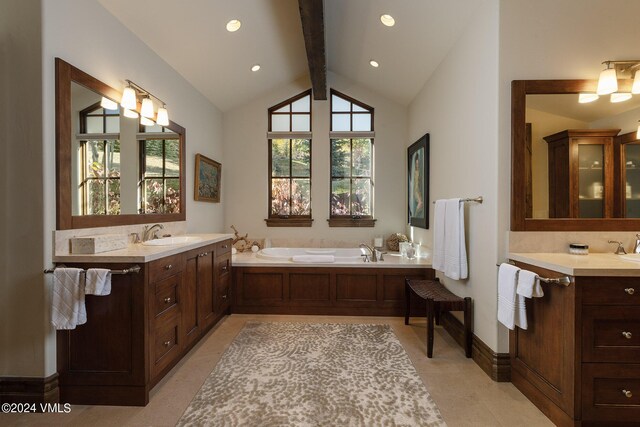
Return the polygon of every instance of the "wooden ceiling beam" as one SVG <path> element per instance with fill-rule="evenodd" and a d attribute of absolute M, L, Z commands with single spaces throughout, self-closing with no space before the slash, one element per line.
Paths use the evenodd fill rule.
<path fill-rule="evenodd" d="M 313 96 L 314 100 L 327 100 L 327 66 L 324 29 L 324 0 L 298 0 L 301 20 L 306 49 L 310 76 L 313 92 Z"/>

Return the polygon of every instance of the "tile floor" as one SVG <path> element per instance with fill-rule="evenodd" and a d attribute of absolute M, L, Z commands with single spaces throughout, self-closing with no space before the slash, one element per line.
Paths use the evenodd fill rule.
<path fill-rule="evenodd" d="M 426 358 L 425 330 L 427 325 L 423 319 L 413 317 L 409 328 L 403 324 L 403 318 L 393 317 L 288 316 L 272 315 L 244 315 L 234 314 L 224 319 L 152 390 L 149 404 L 145 407 L 73 406 L 70 414 L 0 414 L 0 425 L 5 426 L 132 426 L 173 426 L 177 421 L 216 364 L 226 348 L 248 320 L 332 323 L 382 323 L 391 325 L 440 410 L 448 426 L 554 426 L 547 418 L 510 383 L 495 383 L 470 359 L 464 358 L 464 352 L 442 328 L 436 327 L 433 359 Z"/>

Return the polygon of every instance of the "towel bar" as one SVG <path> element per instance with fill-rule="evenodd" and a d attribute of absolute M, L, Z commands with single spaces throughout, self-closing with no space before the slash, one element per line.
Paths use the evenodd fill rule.
<path fill-rule="evenodd" d="M 471 198 L 464 198 L 460 199 L 460 202 L 473 202 L 481 204 L 483 203 L 483 196 L 477 196 L 479 197 Z M 435 201 L 431 202 L 434 204 L 437 202 Z"/>
<path fill-rule="evenodd" d="M 133 265 L 135 266 L 126 269 L 118 270 L 111 270 L 111 274 L 120 275 L 122 275 L 132 273 L 136 273 L 136 274 L 140 272 L 141 268 L 139 265 Z M 51 269 L 45 269 L 44 272 L 46 274 L 53 273 L 55 269 L 55 268 Z M 86 272 L 86 270 L 82 270 L 82 272 Z"/>
<path fill-rule="evenodd" d="M 571 284 L 571 280 L 569 276 L 566 276 L 558 278 L 549 278 L 541 277 L 537 275 L 536 278 L 542 282 L 552 284 L 557 284 L 565 286 L 569 286 Z M 495 264 L 498 268 L 501 264 Z M 511 264 L 513 263 L 508 263 Z"/>

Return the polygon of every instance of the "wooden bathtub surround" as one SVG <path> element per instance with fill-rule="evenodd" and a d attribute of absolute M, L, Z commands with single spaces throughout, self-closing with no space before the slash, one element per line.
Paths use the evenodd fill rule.
<path fill-rule="evenodd" d="M 61 402 L 77 404 L 130 405 L 144 406 L 148 402 L 150 389 L 196 344 L 203 335 L 229 311 L 231 299 L 229 293 L 231 262 L 230 239 L 218 242 L 144 263 L 140 274 L 112 275 L 112 293 L 107 297 L 86 296 L 87 323 L 71 331 L 58 331 L 58 367 Z M 128 268 L 132 264 L 106 264 L 107 268 L 117 269 Z M 79 267 L 90 268 L 97 264 L 74 264 Z"/>
<path fill-rule="evenodd" d="M 640 280 L 636 277 L 612 277 L 574 276 L 572 284 L 567 287 L 542 283 L 545 297 L 527 300 L 528 330 L 516 329 L 510 332 L 511 380 L 531 401 L 555 423 L 560 426 L 625 426 L 640 425 L 640 291 Z M 562 277 L 562 273 L 519 262 L 518 266 L 535 272 L 543 277 Z"/>

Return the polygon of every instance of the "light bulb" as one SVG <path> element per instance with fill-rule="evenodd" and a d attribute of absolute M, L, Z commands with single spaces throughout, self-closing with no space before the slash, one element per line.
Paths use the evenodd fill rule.
<path fill-rule="evenodd" d="M 150 97 L 147 96 L 147 97 L 143 99 L 141 108 L 140 115 L 147 118 L 153 118 L 154 116 L 154 107 L 153 102 Z"/>
<path fill-rule="evenodd" d="M 390 27 L 395 25 L 395 20 L 391 15 L 387 14 L 383 14 L 382 16 L 381 14 L 380 20 L 384 25 Z"/>
<path fill-rule="evenodd" d="M 258 64 L 256 64 L 251 67 L 251 71 L 255 72 L 260 70 L 261 66 Z"/>
<path fill-rule="evenodd" d="M 168 113 L 164 104 L 163 107 L 159 108 L 158 109 L 157 113 L 156 122 L 158 125 L 164 126 L 168 126 L 169 124 Z"/>
<path fill-rule="evenodd" d="M 600 73 L 597 89 L 597 95 L 604 95 L 613 93 L 618 90 L 617 77 L 615 69 L 607 68 Z"/>
<path fill-rule="evenodd" d="M 123 108 L 131 110 L 135 110 L 137 106 L 136 98 L 136 94 L 134 89 L 130 87 L 126 87 L 123 92 L 120 104 L 121 104 Z"/>
<path fill-rule="evenodd" d="M 130 118 L 138 118 L 139 116 L 137 112 L 133 110 L 127 109 L 125 107 L 123 114 L 125 117 Z"/>
<path fill-rule="evenodd" d="M 372 67 L 377 68 L 379 67 L 379 63 L 378 62 L 374 60 L 370 60 L 370 64 Z"/>
<path fill-rule="evenodd" d="M 630 93 L 621 93 L 617 92 L 611 94 L 610 102 L 615 103 L 623 102 L 628 100 L 632 98 L 632 94 Z"/>
<path fill-rule="evenodd" d="M 597 94 L 593 93 L 580 93 L 579 96 L 579 103 L 589 103 L 597 100 L 599 97 Z"/>
<path fill-rule="evenodd" d="M 107 110 L 117 110 L 118 108 L 118 104 L 112 100 L 108 98 L 104 97 L 102 97 L 100 105 L 101 105 L 101 107 Z"/>
<path fill-rule="evenodd" d="M 240 29 L 241 25 L 241 23 L 239 20 L 235 19 L 231 20 L 226 24 L 226 27 L 227 31 L 232 32 L 234 32 Z"/>
<path fill-rule="evenodd" d="M 636 71 L 632 88 L 631 93 L 634 94 L 640 94 L 640 70 L 639 70 L 637 71 Z"/>
<path fill-rule="evenodd" d="M 148 118 L 144 117 L 140 117 L 140 123 L 145 126 L 151 126 L 155 125 L 155 122 L 152 120 Z"/>

